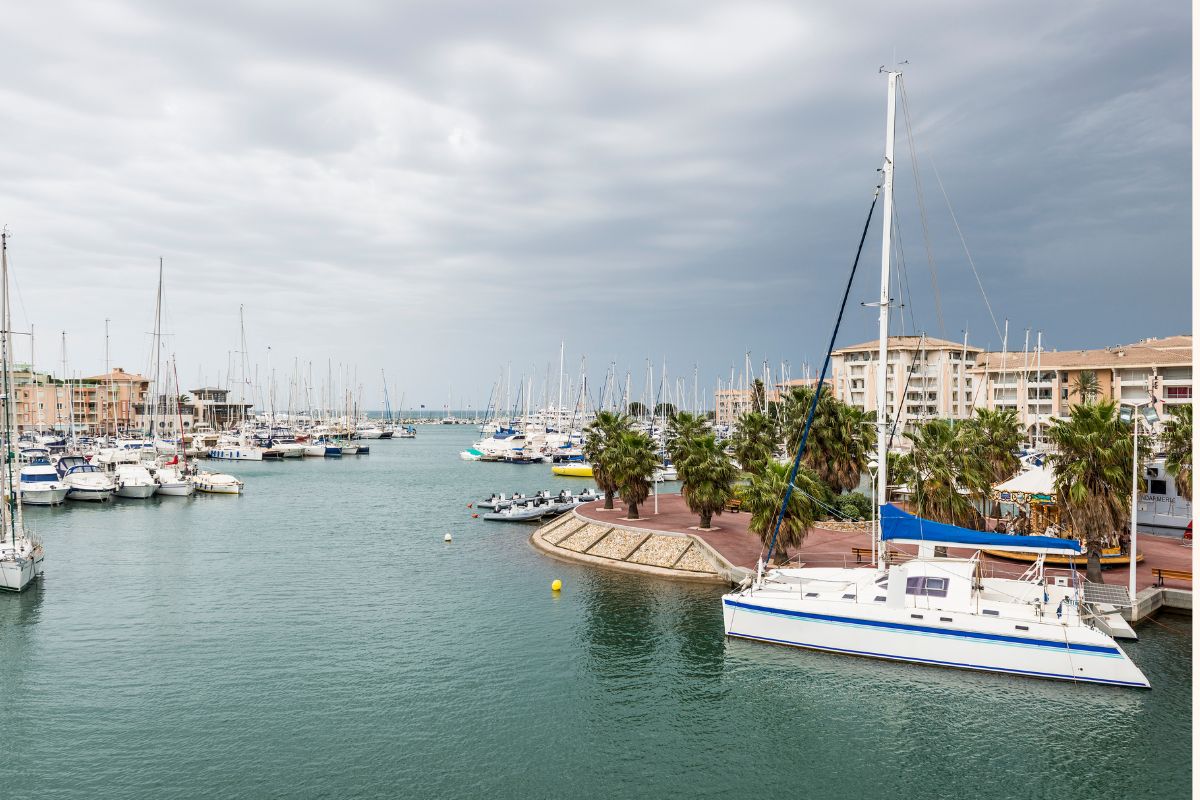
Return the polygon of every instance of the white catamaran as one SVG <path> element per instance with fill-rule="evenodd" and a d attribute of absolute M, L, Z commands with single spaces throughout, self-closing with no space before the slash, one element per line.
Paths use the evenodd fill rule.
<path fill-rule="evenodd" d="M 899 661 L 1071 681 L 1148 688 L 1148 680 L 1117 643 L 1100 628 L 1100 603 L 1112 603 L 1115 598 L 1082 581 L 1074 570 L 1051 577 L 1044 568 L 1045 554 L 1079 554 L 1078 541 L 1041 536 L 1015 536 L 975 531 L 921 519 L 887 504 L 887 358 L 894 135 L 898 72 L 889 72 L 886 143 L 883 165 L 883 241 L 880 298 L 880 353 L 877 363 L 877 497 L 881 498 L 875 565 L 858 568 L 782 568 L 759 572 L 740 589 L 722 597 L 726 635 L 825 651 Z M 980 551 L 987 549 L 1038 553 L 1038 559 L 1020 579 L 987 577 Z M 917 545 L 917 555 L 908 560 L 883 558 L 886 544 Z M 964 557 L 936 557 L 938 546 L 968 552 Z"/>

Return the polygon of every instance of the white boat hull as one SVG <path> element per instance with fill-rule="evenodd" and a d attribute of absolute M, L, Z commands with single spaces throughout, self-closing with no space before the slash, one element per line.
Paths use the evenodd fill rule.
<path fill-rule="evenodd" d="M 180 482 L 175 482 L 160 484 L 158 490 L 158 494 L 168 496 L 189 496 L 193 494 L 195 490 L 194 484 L 189 481 L 182 481 Z"/>
<path fill-rule="evenodd" d="M 1062 680 L 1148 688 L 1150 683 L 1113 639 L 1091 628 L 1030 621 L 1018 627 L 1011 618 L 979 619 L 960 612 L 908 608 L 898 609 L 855 603 L 806 602 L 798 598 L 761 597 L 749 591 L 723 596 L 724 627 L 729 636 L 845 654 L 939 666 Z M 942 620 L 958 620 L 958 626 Z"/>
<path fill-rule="evenodd" d="M 158 489 L 157 484 L 141 484 L 133 485 L 128 484 L 119 486 L 116 490 L 116 496 L 128 499 L 147 499 L 154 495 Z"/>
<path fill-rule="evenodd" d="M 66 500 L 69 488 L 65 486 L 54 488 L 28 488 L 21 486 L 21 502 L 26 505 L 57 505 L 62 503 Z"/>
<path fill-rule="evenodd" d="M 101 502 L 111 500 L 116 491 L 112 488 L 83 486 L 72 486 L 68 489 L 67 500 L 82 501 Z"/>
<path fill-rule="evenodd" d="M 35 557 L 8 557 L 0 560 L 0 590 L 18 592 L 26 588 L 29 584 L 40 572 Z"/>
<path fill-rule="evenodd" d="M 263 461 L 263 450 L 256 448 L 249 448 L 235 447 L 233 448 L 216 448 L 208 450 L 208 458 L 216 460 L 249 461 Z"/>

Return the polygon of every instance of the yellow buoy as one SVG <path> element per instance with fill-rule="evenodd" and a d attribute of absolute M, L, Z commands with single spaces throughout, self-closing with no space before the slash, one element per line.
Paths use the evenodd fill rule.
<path fill-rule="evenodd" d="M 552 582 L 551 587 L 553 592 L 559 592 L 562 587 L 562 580 L 556 579 Z"/>

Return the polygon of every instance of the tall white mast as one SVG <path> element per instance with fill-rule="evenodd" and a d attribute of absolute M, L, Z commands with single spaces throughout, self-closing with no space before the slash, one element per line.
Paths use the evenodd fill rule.
<path fill-rule="evenodd" d="M 881 276 L 879 306 L 879 354 L 876 393 L 877 417 L 876 421 L 877 437 L 877 501 L 881 507 L 887 502 L 887 377 L 890 289 L 890 263 L 891 251 L 894 156 L 897 79 L 901 73 L 888 71 L 887 117 L 883 168 L 883 190 Z"/>

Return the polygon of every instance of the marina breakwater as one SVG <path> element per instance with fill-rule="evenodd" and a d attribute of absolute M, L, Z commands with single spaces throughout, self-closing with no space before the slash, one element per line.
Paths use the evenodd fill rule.
<path fill-rule="evenodd" d="M 591 565 L 677 580 L 698 581 L 723 584 L 740 581 L 747 573 L 745 569 L 732 564 L 700 538 L 685 533 L 658 531 L 637 527 L 637 520 L 616 519 L 600 523 L 572 511 L 537 529 L 530 537 L 531 545 L 550 556 Z"/>

